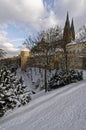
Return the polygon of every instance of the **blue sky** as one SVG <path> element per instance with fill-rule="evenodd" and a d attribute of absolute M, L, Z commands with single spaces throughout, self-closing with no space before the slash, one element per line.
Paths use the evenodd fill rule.
<path fill-rule="evenodd" d="M 0 0 L 0 48 L 4 49 L 8 54 L 6 55 L 8 56 L 12 56 L 17 55 L 19 54 L 21 50 L 20 47 L 24 41 L 28 36 L 29 35 L 34 35 L 39 31 L 46 29 L 52 26 L 59 25 L 63 28 L 66 17 L 67 10 L 68 12 L 69 10 L 70 20 L 71 20 L 73 16 L 74 19 L 74 22 L 76 30 L 77 30 L 84 24 L 86 24 L 86 10 L 85 6 L 86 4 L 86 0 Z"/>

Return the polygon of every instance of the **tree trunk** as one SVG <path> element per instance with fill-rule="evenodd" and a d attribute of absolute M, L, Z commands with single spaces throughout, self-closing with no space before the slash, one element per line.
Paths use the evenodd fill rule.
<path fill-rule="evenodd" d="M 45 75 L 44 79 L 45 77 L 44 83 L 45 81 L 45 92 L 49 91 L 48 90 L 47 81 L 47 71 L 45 67 Z"/>
<path fill-rule="evenodd" d="M 65 61 L 65 69 L 68 74 L 68 57 L 66 48 L 64 48 Z"/>
<path fill-rule="evenodd" d="M 68 74 L 68 60 L 67 53 L 66 51 L 65 58 L 65 59 L 66 71 Z"/>

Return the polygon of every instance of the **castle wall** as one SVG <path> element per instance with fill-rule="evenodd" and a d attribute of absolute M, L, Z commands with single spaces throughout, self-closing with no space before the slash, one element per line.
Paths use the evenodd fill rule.
<path fill-rule="evenodd" d="M 68 59 L 68 65 L 69 69 L 85 69 L 86 71 L 86 42 L 81 42 L 83 43 L 69 44 L 67 46 L 67 52 L 68 54 L 67 53 Z M 46 57 L 44 55 L 38 56 L 39 55 L 32 56 L 31 57 L 30 52 L 26 51 L 22 51 L 21 54 L 21 69 L 24 70 L 28 67 L 26 66 L 35 67 L 40 67 L 44 68 L 45 67 Z M 59 51 L 49 56 L 48 59 L 49 64 L 48 68 L 51 69 L 58 68 L 56 69 L 63 68 L 64 66 L 64 55 L 63 51 Z"/>

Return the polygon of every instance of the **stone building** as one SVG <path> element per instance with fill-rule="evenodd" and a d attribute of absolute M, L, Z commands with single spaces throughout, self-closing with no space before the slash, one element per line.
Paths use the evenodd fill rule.
<path fill-rule="evenodd" d="M 86 42 L 82 42 L 76 43 L 78 42 L 74 42 L 70 43 L 67 45 L 68 59 L 69 68 L 78 69 L 85 69 L 86 71 Z"/>
<path fill-rule="evenodd" d="M 63 50 L 65 50 L 67 54 L 67 58 L 68 62 L 67 62 L 69 70 L 70 69 L 85 69 L 86 71 L 86 41 L 82 42 L 76 41 L 75 36 L 75 31 L 73 19 L 72 20 L 71 25 L 70 23 L 69 16 L 67 12 L 67 15 L 66 20 L 63 32 L 63 36 L 62 43 L 64 48 L 66 48 Z M 31 53 L 25 50 L 22 51 L 21 52 L 21 69 L 24 70 L 25 70 L 28 64 L 28 66 L 37 67 L 44 67 L 43 64 L 43 62 L 45 61 L 45 57 L 46 56 L 42 55 L 40 57 L 37 55 L 34 56 L 29 54 Z M 52 69 L 56 68 L 58 69 L 64 67 L 64 51 L 60 49 L 58 48 L 56 49 L 59 51 L 57 51 L 51 55 L 49 55 L 49 62 L 50 66 Z"/>
<path fill-rule="evenodd" d="M 67 14 L 66 20 L 63 32 L 63 40 L 64 44 L 66 44 L 70 43 L 70 42 L 75 40 L 75 32 L 73 20 L 72 18 L 71 26 L 70 27 L 70 22 L 68 12 Z"/>
<path fill-rule="evenodd" d="M 68 59 L 68 67 L 74 69 L 86 69 L 86 41 L 82 42 L 76 40 L 75 37 L 75 32 L 73 20 L 72 18 L 71 27 L 70 25 L 69 16 L 67 12 L 67 16 L 65 24 L 63 36 L 63 40 L 64 44 L 66 44 L 67 55 Z"/>

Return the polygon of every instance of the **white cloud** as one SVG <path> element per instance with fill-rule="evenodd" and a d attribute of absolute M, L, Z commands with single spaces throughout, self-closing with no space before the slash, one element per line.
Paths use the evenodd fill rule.
<path fill-rule="evenodd" d="M 36 26 L 36 28 L 43 30 L 56 25 L 59 24 L 59 20 L 57 20 L 57 18 L 53 11 L 51 10 L 47 16 L 43 17 L 40 18 L 36 23 L 40 23 L 36 25 L 35 23 Z M 33 26 L 34 26 L 34 25 L 33 24 Z"/>
<path fill-rule="evenodd" d="M 86 4 L 86 0 L 55 0 L 54 5 L 56 11 L 59 11 L 63 14 L 65 14 L 65 12 L 69 11 L 72 16 L 74 17 L 78 17 L 79 16 L 80 18 L 80 15 L 84 15 L 86 10 L 85 6 Z"/>
<path fill-rule="evenodd" d="M 50 26 L 56 22 L 55 14 L 50 13 L 52 12 L 52 11 L 49 13 L 44 6 L 43 1 L 44 0 L 35 0 L 37 1 L 33 0 L 0 0 L 0 23 L 13 23 L 11 22 L 15 23 L 16 21 L 16 23 L 20 22 L 22 23 L 23 21 L 23 25 L 25 22 L 25 24 L 27 23 L 34 28 L 37 29 L 39 28 L 40 30 L 41 24 L 40 18 L 42 21 L 42 25 L 43 24 L 42 26 L 46 27 L 45 26 L 43 23 L 44 21 L 44 23 L 48 23 Z M 52 21 L 51 19 L 52 17 Z"/>
<path fill-rule="evenodd" d="M 17 23 L 21 22 L 26 24 L 27 23 L 28 24 L 28 28 L 32 26 L 35 29 L 40 29 L 41 27 L 45 28 L 57 23 L 58 25 L 58 21 L 60 23 L 62 19 L 59 19 L 62 17 L 64 20 L 64 15 L 65 17 L 67 11 L 69 11 L 70 15 L 74 17 L 78 17 L 82 15 L 85 17 L 86 7 L 85 9 L 86 1 L 86 0 L 55 0 L 54 4 L 53 11 L 48 12 L 46 8 L 50 6 L 46 4 L 45 4 L 47 7 L 44 6 L 43 1 L 43 0 L 12 0 L 0 0 L 0 23 L 5 23 L 5 24 L 10 22 L 11 24 L 12 22 L 14 23 L 16 22 Z M 44 0 L 46 1 L 48 0 Z"/>
<path fill-rule="evenodd" d="M 45 10 L 43 5 L 42 0 L 35 0 L 37 1 L 31 0 L 18 0 L 20 1 L 16 0 L 0 0 L 0 19 L 1 17 L 0 21 L 3 22 L 8 22 L 12 21 L 14 22 L 16 21 L 31 22 L 42 16 L 44 12 L 45 14 Z"/>
<path fill-rule="evenodd" d="M 53 9 L 50 9 L 51 5 L 49 7 L 49 2 L 44 5 L 43 0 L 0 0 L 0 30 L 2 30 L 7 27 L 8 23 L 12 24 L 14 26 L 18 26 L 23 25 L 23 29 L 25 32 L 25 26 L 30 32 L 30 29 L 32 29 L 31 32 L 34 30 L 38 31 L 42 29 L 42 30 L 51 27 L 49 26 L 53 26 L 57 24 L 58 24 L 63 26 L 65 21 L 66 13 L 68 10 L 71 17 L 74 17 L 74 21 L 76 22 L 76 26 L 80 26 L 80 24 L 84 24 L 86 21 L 86 13 L 85 15 L 86 10 L 85 6 L 86 4 L 86 0 L 55 0 L 54 5 L 52 8 Z M 19 49 L 20 48 L 16 48 L 13 44 L 14 44 L 16 40 L 14 37 L 14 41 L 12 41 L 9 39 L 8 38 L 7 33 L 2 31 L 4 33 L 0 33 L 0 49 L 1 47 L 7 51 L 9 55 L 13 55 L 18 53 Z M 17 39 L 17 41 L 20 40 L 22 39 Z M 45 0 L 46 3 L 47 0 Z M 46 9 L 48 8 L 49 10 Z"/>
<path fill-rule="evenodd" d="M 0 34 L 0 48 L 4 50 L 7 54 L 6 57 L 11 57 L 15 55 L 18 55 L 20 53 L 20 49 L 15 47 L 14 46 L 7 37 L 7 32 L 1 31 Z"/>
<path fill-rule="evenodd" d="M 80 26 L 84 25 L 86 22 L 86 0 L 55 0 L 54 3 L 54 10 L 59 19 L 62 21 L 61 24 L 61 26 L 64 26 L 66 14 L 68 10 L 70 18 L 71 21 L 72 16 L 74 18 L 74 22 L 76 31 L 80 28 Z"/>

